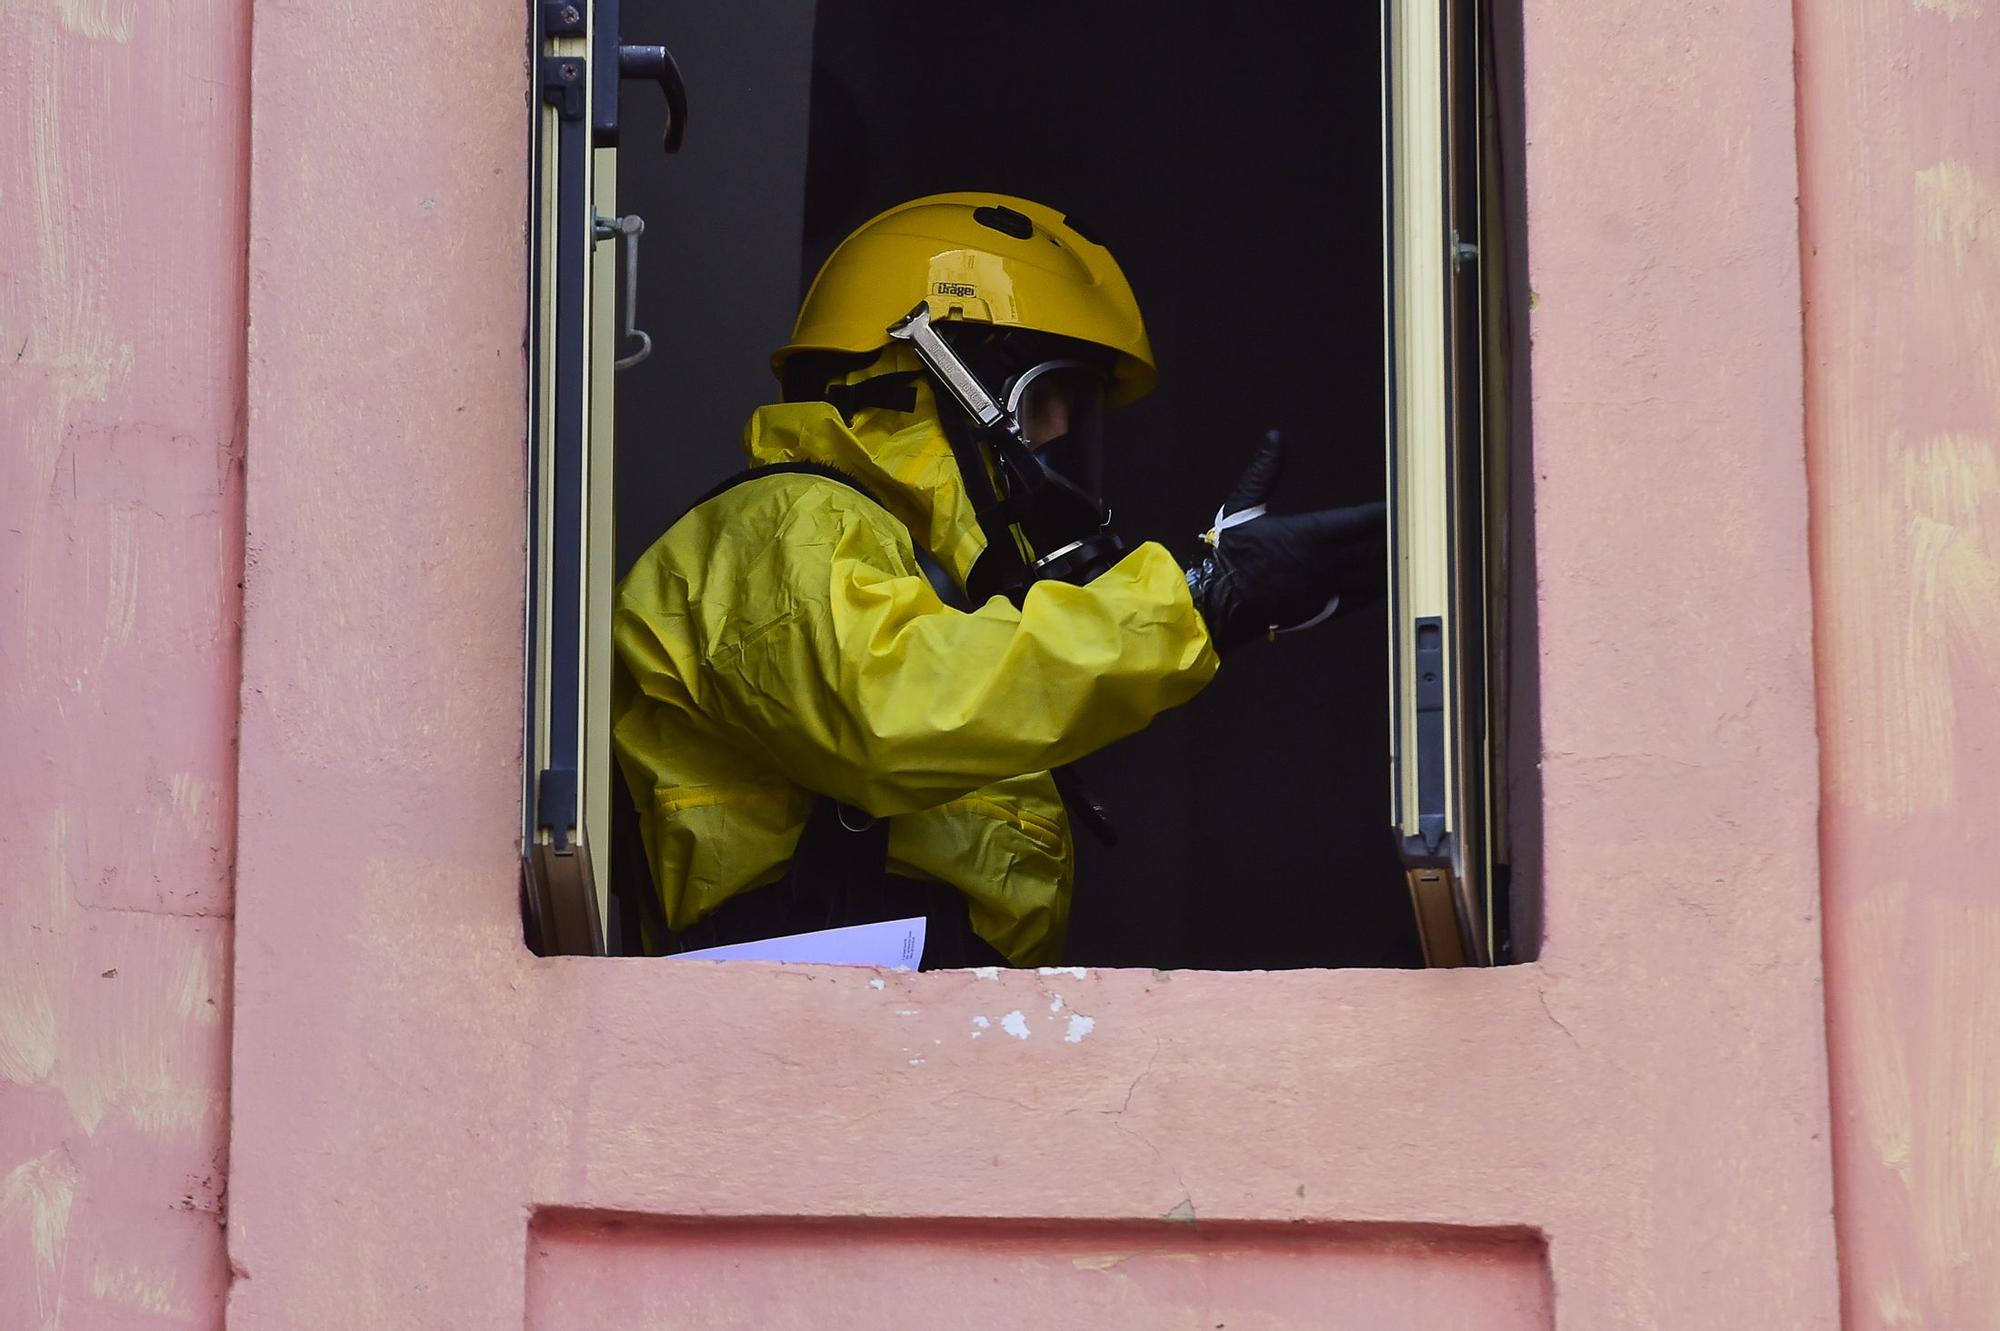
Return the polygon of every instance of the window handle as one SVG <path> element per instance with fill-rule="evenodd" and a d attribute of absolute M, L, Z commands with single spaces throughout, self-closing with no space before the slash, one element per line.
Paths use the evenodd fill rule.
<path fill-rule="evenodd" d="M 686 88 L 676 62 L 664 45 L 619 45 L 617 67 L 621 79 L 653 82 L 659 87 L 667 103 L 668 113 L 663 139 L 663 150 L 667 153 L 677 152 L 682 144 L 688 111 Z"/>

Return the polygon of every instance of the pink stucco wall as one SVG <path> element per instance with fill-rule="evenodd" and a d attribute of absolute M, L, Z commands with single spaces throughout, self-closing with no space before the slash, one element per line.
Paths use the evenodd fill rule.
<path fill-rule="evenodd" d="M 1490 973 L 1226 975 L 1124 971 L 925 975 L 530 958 L 514 912 L 521 596 L 523 90 L 518 7 L 454 7 L 415 24 L 385 0 L 259 9 L 253 42 L 246 6 L 51 0 L 1 14 L 0 196 L 0 846 L 0 1326 L 215 1326 L 225 1297 L 234 1327 L 572 1327 L 677 1316 L 710 1325 L 864 1321 L 912 1290 L 926 1313 L 1152 1326 L 1171 1308 L 1248 1324 L 1791 1327 L 1853 1326 L 1974 1326 L 2000 1316 L 2000 1080 L 1983 1033 L 2000 1015 L 1990 809 L 2000 803 L 2000 574 L 2000 258 L 2000 23 L 1979 0 L 1801 6 L 1797 35 L 1782 6 L 1529 2 L 1524 32 L 1547 939 L 1538 963 Z M 1823 858 L 1832 1109 L 1820 978 Z"/>
<path fill-rule="evenodd" d="M 121 0 L 32 1 L 0 11 L 0 585 L 0 1327 L 214 1327 L 226 1285 L 223 1229 L 241 507 L 248 4 L 147 5 Z"/>
<path fill-rule="evenodd" d="M 1540 1246 L 1526 1235 L 1472 1238 L 1299 1225 L 1203 1225 L 1061 1226 L 965 1223 L 648 1223 L 556 1213 L 537 1219 L 529 1239 L 526 1312 L 528 1331 L 625 1331 L 644 1326 L 699 1327 L 703 1331 L 816 1331 L 829 1325 L 1003 1328 L 1017 1324 L 1025 1303 L 1061 1313 L 1055 1324 L 1080 1328 L 1240 1327 L 1354 1331 L 1458 1326 L 1486 1331 L 1548 1328 L 1552 1295 Z"/>
<path fill-rule="evenodd" d="M 1847 1322 L 1858 1329 L 2000 1325 L 2000 818 L 2000 99 L 2000 10 L 1976 0 L 1875 4 L 1841 1 L 1799 6 L 1808 404 L 1824 783 L 1824 892 L 1840 1229 Z"/>
<path fill-rule="evenodd" d="M 1280 1300 L 1337 1284 L 1359 1308 L 1416 1309 L 1441 1325 L 1656 1326 L 1825 1327 L 1837 1316 L 1822 1008 L 1790 16 L 1767 5 L 1530 4 L 1527 150 L 1549 934 L 1537 964 L 1484 973 L 1159 974 L 1136 971 L 918 975 L 528 957 L 516 920 L 523 166 L 519 13 L 499 6 L 413 26 L 383 0 L 260 10 L 255 31 L 248 530 L 231 1179 L 231 1322 L 238 1327 L 559 1325 L 566 1281 L 609 1271 L 606 1300 L 669 1320 L 711 1303 L 870 1325 L 842 1239 L 888 1245 L 884 1270 L 1060 1273 L 1001 1285 L 993 1311 L 1062 1324 L 1081 1287 L 1139 1327 L 1176 1287 L 1234 1299 L 1230 1261 L 1255 1265 Z M 734 1237 L 771 1278 L 689 1285 L 690 1250 Z"/>

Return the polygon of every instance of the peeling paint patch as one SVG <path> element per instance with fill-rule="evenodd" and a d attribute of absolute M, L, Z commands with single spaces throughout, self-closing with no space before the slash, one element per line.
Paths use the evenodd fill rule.
<path fill-rule="evenodd" d="M 78 1173 L 65 1148 L 57 1147 L 15 1166 L 0 1183 L 0 1215 L 17 1214 L 27 1218 L 36 1268 L 43 1283 L 57 1273 L 66 1252 L 68 1227 Z"/>
<path fill-rule="evenodd" d="M 219 1001 L 222 991 L 217 971 L 219 959 L 213 948 L 203 947 L 190 950 L 183 959 L 179 976 L 173 985 L 171 1000 L 175 1011 L 182 1019 L 208 1025 L 220 1022 L 222 1009 Z"/>
<path fill-rule="evenodd" d="M 85 38 L 123 43 L 130 41 L 133 34 L 134 6 L 129 0 L 61 0 L 60 11 L 64 28 Z"/>
<path fill-rule="evenodd" d="M 1915 1133 L 1909 1173 L 1914 1210 L 1913 1236 L 1924 1258 L 1921 1269 L 1933 1273 L 1984 1270 L 1976 1286 L 1984 1296 L 1968 1300 L 1962 1307 L 2000 1307 L 2000 1283 L 1992 1265 L 1992 1219 L 2000 1202 L 2000 1146 L 1993 1127 L 2000 1119 L 2000 1059 L 1994 1058 L 1991 1035 L 2000 1016 L 2000 987 L 1991 982 L 2000 961 L 2000 908 L 1990 901 L 1933 897 L 1924 900 L 1914 924 L 1924 940 L 1912 953 L 1929 959 L 1924 973 L 1899 994 L 1904 1017 L 1898 1027 L 1918 1052 L 1907 1068 L 1915 1079 Z"/>
<path fill-rule="evenodd" d="M 1006 1033 L 1020 1040 L 1027 1040 L 1031 1033 L 1024 1015 L 1019 1009 L 1006 1014 L 1002 1019 L 1001 1026 Z"/>
<path fill-rule="evenodd" d="M 174 773 L 168 777 L 169 801 L 183 827 L 194 838 L 212 837 L 218 829 L 217 811 L 225 793 L 223 782 L 186 773 Z"/>
<path fill-rule="evenodd" d="M 130 510 L 119 510 L 105 514 L 107 580 L 104 611 L 105 650 L 107 658 L 110 651 L 130 645 L 136 626 L 139 601 L 139 569 L 135 533 L 135 516 Z"/>
<path fill-rule="evenodd" d="M 1856 529 L 1865 531 L 1872 562 L 1855 573 L 1851 588 L 1860 612 L 1874 626 L 1854 662 L 1840 665 L 1854 676 L 1837 687 L 1856 700 L 1852 724 L 1858 739 L 1830 748 L 1829 785 L 1874 813 L 1898 816 L 1951 807 L 1957 800 L 1960 698 L 1987 697 L 2000 644 L 2000 566 L 1990 536 L 1997 515 L 1991 496 L 2000 493 L 2000 457 L 1990 439 L 1955 431 L 1902 450 L 1900 487 L 1891 480 L 1875 489 L 1856 513 Z"/>
<path fill-rule="evenodd" d="M 132 1124 L 142 1132 L 158 1135 L 198 1129 L 213 1116 L 219 1119 L 226 1109 L 226 1094 L 218 1089 L 186 1084 L 168 1073 L 155 1073 L 143 1079 L 135 1078 L 123 1086 L 119 1104 Z"/>
<path fill-rule="evenodd" d="M 1104 1254 L 1072 1258 L 1072 1265 L 1078 1269 L 1096 1271 L 1107 1271 L 1117 1268 L 1129 1260 L 1129 1255 L 1118 1255 Z"/>
<path fill-rule="evenodd" d="M 1052 999 L 1049 1008 L 1049 1010 L 1052 1015 L 1060 1013 L 1063 1009 L 1065 1005 L 1065 1001 L 1061 994 L 1057 994 Z"/>
<path fill-rule="evenodd" d="M 1918 171 L 1915 176 L 1915 209 L 1919 242 L 1948 257 L 1955 265 L 1963 265 L 1980 239 L 1982 231 L 1992 226 L 2000 212 L 2000 195 L 1987 188 L 1966 162 L 1947 159 Z"/>
<path fill-rule="evenodd" d="M 1074 1044 L 1080 1043 L 1096 1028 L 1094 1018 L 1079 1014 L 1072 1014 L 1068 1020 L 1064 1042 Z"/>
<path fill-rule="evenodd" d="M 988 965 L 972 968 L 971 972 L 976 978 L 989 980 L 998 979 L 1000 967 Z"/>
<path fill-rule="evenodd" d="M 1080 966 L 1059 967 L 1039 967 L 1037 973 L 1042 976 L 1067 975 L 1080 980 L 1088 979 L 1088 972 L 1087 968 Z"/>
<path fill-rule="evenodd" d="M 54 812 L 48 841 L 47 878 L 39 899 L 24 886 L 16 887 L 10 904 L 27 908 L 25 915 L 10 915 L 0 931 L 0 1079 L 23 1085 L 42 1083 L 54 1074 L 61 1039 L 54 976 L 33 940 L 41 936 L 59 936 L 67 929 L 75 910 L 66 870 L 72 850 L 72 818 L 65 809 Z"/>
<path fill-rule="evenodd" d="M 971 1020 L 974 1027 L 971 1038 L 975 1040 L 979 1039 L 984 1031 L 990 1028 L 991 1024 L 988 1018 L 983 1015 L 974 1015 Z"/>
<path fill-rule="evenodd" d="M 870 988 L 878 991 L 885 989 L 885 981 L 879 977 L 869 979 L 868 984 Z"/>
<path fill-rule="evenodd" d="M 190 1309 L 174 1297 L 172 1279 L 167 1274 L 135 1266 L 115 1267 L 98 1260 L 93 1262 L 89 1277 L 89 1287 L 94 1297 L 155 1314 L 180 1319 L 190 1319 L 193 1315 Z"/>
<path fill-rule="evenodd" d="M 53 1070 L 57 1052 L 57 1019 L 45 972 L 32 957 L 13 956 L 0 969 L 0 1080 L 26 1085 L 44 1081 Z"/>
<path fill-rule="evenodd" d="M 1174 1222 L 1193 1222 L 1198 1218 L 1190 1197 L 1184 1199 L 1163 1215 L 1163 1219 Z"/>
<path fill-rule="evenodd" d="M 1983 0 L 1913 0 L 1916 10 L 1941 14 L 1948 20 L 1975 19 L 1983 15 L 1984 9 Z"/>

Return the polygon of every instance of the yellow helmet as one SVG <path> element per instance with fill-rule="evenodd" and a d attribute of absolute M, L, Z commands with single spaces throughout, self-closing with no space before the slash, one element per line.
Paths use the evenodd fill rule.
<path fill-rule="evenodd" d="M 803 351 L 869 352 L 888 343 L 887 330 L 923 300 L 937 323 L 959 321 L 1039 332 L 1091 343 L 1111 351 L 1115 358 L 1107 397 L 1114 405 L 1134 401 L 1152 390 L 1158 377 L 1141 314 L 1128 282 L 1112 255 L 1053 209 L 1015 196 L 981 193 L 948 193 L 920 198 L 885 211 L 855 230 L 827 259 L 804 300 L 790 343 L 773 354 L 772 367 L 782 380 L 788 357 Z"/>

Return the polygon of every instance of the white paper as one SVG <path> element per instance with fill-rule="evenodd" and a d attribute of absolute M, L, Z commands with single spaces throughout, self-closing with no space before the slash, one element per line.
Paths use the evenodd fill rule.
<path fill-rule="evenodd" d="M 669 959 L 765 961 L 798 964 L 818 963 L 916 969 L 921 964 L 926 934 L 926 917 L 913 918 L 831 929 L 673 954 Z"/>

